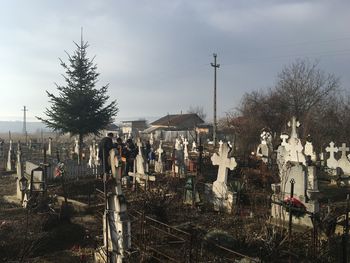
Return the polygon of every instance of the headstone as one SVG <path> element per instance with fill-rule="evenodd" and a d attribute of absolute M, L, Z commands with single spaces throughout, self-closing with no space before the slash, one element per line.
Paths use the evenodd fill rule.
<path fill-rule="evenodd" d="M 219 167 L 216 181 L 214 181 L 213 186 L 214 209 L 219 211 L 219 210 L 223 209 L 230 213 L 232 212 L 233 200 L 233 193 L 229 191 L 227 185 L 227 181 L 228 169 L 233 170 L 237 165 L 234 157 L 228 158 L 228 155 L 230 150 L 228 144 L 223 144 L 221 153 L 219 156 L 216 152 L 211 158 L 213 165 L 218 165 Z"/>
<path fill-rule="evenodd" d="M 12 148 L 12 140 L 10 140 L 9 150 L 8 151 L 8 155 L 6 169 L 7 171 L 11 171 L 13 170 L 12 159 L 13 152 L 11 151 L 13 151 Z"/>
<path fill-rule="evenodd" d="M 184 148 L 184 159 L 187 160 L 188 160 L 189 155 L 188 152 L 188 145 L 189 143 L 186 137 L 183 142 Z"/>
<path fill-rule="evenodd" d="M 79 155 L 79 142 L 78 138 L 75 138 L 75 144 L 74 153 L 78 155 Z"/>
<path fill-rule="evenodd" d="M 161 140 L 159 146 L 157 150 L 158 158 L 155 164 L 155 172 L 158 173 L 163 173 L 163 168 L 164 170 L 162 159 L 162 154 L 164 151 L 162 148 L 162 142 Z"/>
<path fill-rule="evenodd" d="M 52 139 L 50 136 L 49 140 L 48 147 L 46 154 L 51 156 L 52 154 Z"/>
<path fill-rule="evenodd" d="M 310 156 L 311 159 L 314 163 L 316 160 L 316 155 L 313 149 L 313 145 L 311 141 L 306 141 L 304 148 L 304 153 L 306 156 Z"/>
<path fill-rule="evenodd" d="M 150 136 L 149 142 L 151 146 L 153 145 L 154 141 L 154 137 L 152 132 L 151 131 Z"/>
<path fill-rule="evenodd" d="M 272 150 L 269 144 L 268 146 L 268 141 L 270 145 L 270 142 L 271 134 L 267 131 L 263 131 L 260 136 L 261 142 L 258 147 L 256 155 L 261 158 L 261 159 L 264 163 L 268 163 L 270 153 Z"/>
<path fill-rule="evenodd" d="M 142 153 L 142 143 L 140 139 L 141 138 L 138 138 L 137 143 L 138 149 L 138 153 L 136 157 L 136 173 L 143 174 L 145 174 L 144 163 L 144 161 Z"/>
<path fill-rule="evenodd" d="M 196 153 L 197 152 L 197 148 L 196 143 L 194 140 L 192 143 L 192 147 L 191 151 Z"/>
<path fill-rule="evenodd" d="M 305 156 L 303 152 L 303 146 L 300 139 L 299 140 L 298 135 L 296 131 L 298 129 L 296 128 L 300 126 L 300 123 L 296 121 L 296 119 L 293 115 L 292 120 L 293 121 L 288 122 L 288 127 L 289 125 L 292 129 L 291 134 L 287 144 L 286 143 L 285 147 L 289 154 L 289 156 L 287 156 L 287 161 L 303 163 L 304 165 L 306 164 L 306 160 Z"/>
<path fill-rule="evenodd" d="M 221 154 L 222 150 L 223 141 L 221 139 L 219 142 L 219 151 L 218 149 L 219 156 Z"/>
<path fill-rule="evenodd" d="M 114 178 L 117 178 L 116 185 L 112 187 L 112 191 L 108 194 L 107 207 L 104 213 L 103 220 L 104 251 L 108 246 L 109 255 L 109 259 L 108 261 L 117 263 L 120 262 L 124 262 L 126 255 L 126 251 L 131 248 L 131 225 L 129 217 L 127 211 L 127 205 L 125 197 L 122 192 L 121 183 L 116 173 L 115 169 L 112 170 Z M 95 254 L 95 262 L 106 262 L 105 253 L 100 253 L 97 251 Z M 111 162 L 115 161 L 114 160 L 114 154 L 110 154 Z M 97 250 L 102 250 L 101 248 Z"/>
<path fill-rule="evenodd" d="M 330 155 L 326 162 L 328 168 L 335 169 L 338 167 L 338 162 L 335 158 L 335 153 L 338 152 L 338 148 L 333 146 L 335 145 L 334 142 L 330 142 L 330 146 L 326 148 L 326 151 L 329 152 Z"/>
<path fill-rule="evenodd" d="M 349 147 L 346 147 L 346 143 L 344 143 L 341 145 L 343 146 L 338 148 L 338 151 L 341 151 L 341 157 L 338 161 L 338 168 L 339 166 L 342 170 L 344 174 L 349 175 L 350 175 L 350 163 L 348 159 L 346 154 L 349 150 Z"/>

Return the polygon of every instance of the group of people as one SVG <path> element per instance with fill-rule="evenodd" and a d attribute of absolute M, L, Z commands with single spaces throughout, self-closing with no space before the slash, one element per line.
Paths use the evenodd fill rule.
<path fill-rule="evenodd" d="M 133 166 L 134 160 L 137 154 L 138 154 L 138 150 L 133 141 L 129 138 L 124 144 L 121 138 L 117 138 L 115 143 L 112 138 L 114 137 L 113 133 L 108 133 L 107 136 L 102 139 L 99 144 L 99 157 L 101 161 L 101 165 L 104 166 L 102 172 L 109 173 L 111 169 L 111 165 L 109 159 L 110 149 L 116 149 L 116 154 L 118 158 L 122 163 L 125 168 L 124 170 L 127 175 L 129 171 L 133 171 Z"/>

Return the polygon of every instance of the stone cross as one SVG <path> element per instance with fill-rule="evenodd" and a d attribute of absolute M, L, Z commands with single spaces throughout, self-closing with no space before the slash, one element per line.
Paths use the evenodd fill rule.
<path fill-rule="evenodd" d="M 197 152 L 196 142 L 194 141 L 193 140 L 192 147 L 192 152 Z"/>
<path fill-rule="evenodd" d="M 292 138 L 298 138 L 297 130 L 297 126 L 298 127 L 300 126 L 300 122 L 296 120 L 296 118 L 297 117 L 293 116 L 291 121 L 288 122 L 288 127 L 291 127 L 292 128 L 291 137 Z"/>
<path fill-rule="evenodd" d="M 75 146 L 74 151 L 78 156 L 79 154 L 79 141 L 76 137 L 75 142 Z"/>
<path fill-rule="evenodd" d="M 175 145 L 175 149 L 178 150 L 182 150 L 182 148 L 181 144 L 180 139 L 176 138 Z"/>
<path fill-rule="evenodd" d="M 349 147 L 346 147 L 346 143 L 342 143 L 342 147 L 339 147 L 338 150 L 339 151 L 342 153 L 341 156 L 341 158 L 347 158 L 346 155 L 346 154 L 349 150 Z"/>
<path fill-rule="evenodd" d="M 153 133 L 151 133 L 150 136 L 149 142 L 151 146 L 153 145 L 154 141 Z"/>
<path fill-rule="evenodd" d="M 47 152 L 47 155 L 52 155 L 52 139 L 50 136 L 49 140 Z"/>
<path fill-rule="evenodd" d="M 281 145 L 284 146 L 286 146 L 288 144 L 287 141 L 288 137 L 289 139 L 289 135 L 285 134 L 281 134 L 280 138 L 282 139 Z"/>
<path fill-rule="evenodd" d="M 187 160 L 189 155 L 188 154 L 188 146 L 189 142 L 188 142 L 187 138 L 185 138 L 183 143 L 184 147 L 184 159 Z"/>
<path fill-rule="evenodd" d="M 140 153 L 137 153 L 141 155 L 141 151 L 142 143 L 140 138 L 138 138 L 137 140 L 138 152 Z"/>
<path fill-rule="evenodd" d="M 223 142 L 221 139 L 219 142 L 219 154 L 221 154 Z"/>
<path fill-rule="evenodd" d="M 346 143 L 343 143 L 341 148 L 340 146 L 338 150 L 342 152 L 341 157 L 338 161 L 338 167 L 339 167 L 343 170 L 344 174 L 349 175 L 350 173 L 350 163 L 348 159 L 346 154 L 349 150 L 349 147 L 346 147 Z"/>
<path fill-rule="evenodd" d="M 157 150 L 158 156 L 158 162 L 161 162 L 161 156 L 164 151 L 162 148 L 162 142 L 161 140 L 159 146 Z"/>
<path fill-rule="evenodd" d="M 227 144 L 223 144 L 221 153 L 219 156 L 216 152 L 211 158 L 211 162 L 212 160 L 213 165 L 218 165 L 219 167 L 217 177 L 217 182 L 225 183 L 226 185 L 227 179 L 227 175 L 228 171 L 227 169 L 233 170 L 236 166 L 237 164 L 234 158 L 233 157 L 229 158 L 228 157 L 228 156 L 230 149 L 228 145 Z"/>
<path fill-rule="evenodd" d="M 339 151 L 337 147 L 334 147 L 334 142 L 330 142 L 330 147 L 328 147 L 327 146 L 326 151 L 330 153 L 330 156 L 328 160 L 327 158 L 327 165 L 329 168 L 336 169 L 338 166 L 338 162 L 335 158 L 334 154 Z"/>

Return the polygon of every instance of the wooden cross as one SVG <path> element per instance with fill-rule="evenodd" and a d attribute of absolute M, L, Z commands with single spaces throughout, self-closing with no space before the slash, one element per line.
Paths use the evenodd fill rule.
<path fill-rule="evenodd" d="M 216 181 L 226 183 L 227 179 L 227 169 L 228 167 L 231 171 L 232 170 L 238 165 L 233 157 L 229 158 L 228 157 L 228 156 L 230 149 L 227 144 L 223 144 L 221 153 L 219 156 L 216 152 L 211 158 L 213 165 L 218 165 L 219 167 Z"/>

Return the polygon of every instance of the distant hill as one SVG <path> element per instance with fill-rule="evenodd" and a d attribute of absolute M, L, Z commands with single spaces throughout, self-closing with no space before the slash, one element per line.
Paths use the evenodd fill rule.
<path fill-rule="evenodd" d="M 23 131 L 23 122 L 21 121 L 0 121 L 0 132 L 2 133 L 10 131 L 14 133 L 19 133 Z M 26 127 L 27 125 L 27 132 L 30 133 L 34 133 L 39 132 L 42 130 L 41 129 L 45 132 L 51 131 L 45 125 L 40 122 L 27 122 Z"/>

